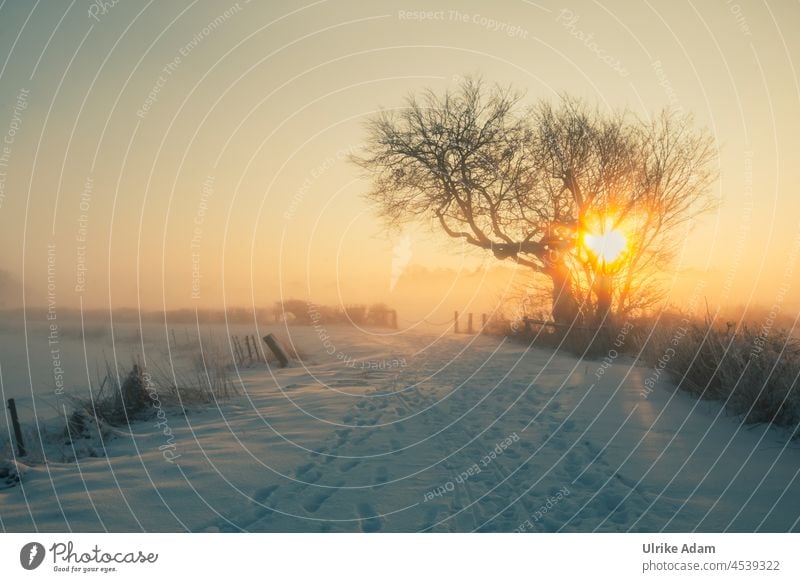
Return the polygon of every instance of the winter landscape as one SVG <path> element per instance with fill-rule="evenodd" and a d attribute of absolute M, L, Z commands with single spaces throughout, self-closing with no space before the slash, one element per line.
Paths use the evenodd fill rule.
<path fill-rule="evenodd" d="M 622 3 L 447 2 L 440 6 L 349 2 L 193 2 L 144 2 L 0 3 L 0 396 L 0 531 L 8 533 L 156 532 L 717 533 L 800 532 L 800 201 L 797 39 L 786 26 L 798 18 L 797 3 Z"/>
<path fill-rule="evenodd" d="M 304 356 L 286 369 L 257 363 L 230 370 L 230 381 L 241 393 L 203 405 L 188 404 L 160 419 L 156 412 L 127 426 L 98 431 L 91 427 L 73 441 L 65 439 L 57 411 L 64 400 L 50 395 L 40 400 L 36 415 L 52 420 L 26 435 L 31 451 L 14 466 L 21 482 L 0 491 L 6 531 L 458 531 L 796 531 L 800 518 L 797 500 L 800 451 L 784 429 L 747 425 L 727 414 L 719 403 L 699 401 L 664 381 L 646 388 L 654 369 L 623 355 L 609 365 L 601 359 L 580 359 L 493 336 L 453 334 L 451 329 L 363 330 L 338 324 L 324 331 L 325 346 L 314 328 L 269 325 L 258 333 L 276 333 Z M 190 370 L 186 347 L 211 349 L 227 328 L 219 325 L 201 329 L 204 339 L 180 331 L 171 362 Z M 116 333 L 121 349 L 110 352 L 105 341 L 92 340 L 86 351 L 96 358 L 130 360 L 138 326 L 123 325 Z M 160 326 L 152 326 L 144 344 L 147 354 L 169 354 Z M 16 395 L 26 418 L 33 414 L 32 398 Z M 19 380 L 4 370 L 4 387 Z M 244 335 L 249 329 L 239 325 L 227 330 Z M 5 332 L 5 346 L 15 340 Z"/>

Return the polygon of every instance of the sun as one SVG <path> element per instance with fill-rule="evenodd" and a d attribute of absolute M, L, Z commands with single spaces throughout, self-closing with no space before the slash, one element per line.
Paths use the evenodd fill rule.
<path fill-rule="evenodd" d="M 627 247 L 627 240 L 625 236 L 619 229 L 615 229 L 611 220 L 607 219 L 597 233 L 586 232 L 583 237 L 584 244 L 589 251 L 606 264 L 612 263 L 620 257 Z"/>

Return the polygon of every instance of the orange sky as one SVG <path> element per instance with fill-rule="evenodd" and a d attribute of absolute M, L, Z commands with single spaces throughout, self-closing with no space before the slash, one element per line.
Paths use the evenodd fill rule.
<path fill-rule="evenodd" d="M 700 2 L 442 2 L 433 11 L 428 3 L 364 2 L 177 2 L 154 5 L 126 0 L 103 11 L 64 3 L 5 3 L 0 11 L 0 104 L 0 304 L 20 304 L 45 305 L 48 299 L 48 245 L 53 245 L 51 288 L 59 305 L 168 307 L 267 304 L 280 297 L 310 297 L 319 302 L 384 301 L 400 305 L 441 304 L 444 311 L 463 307 L 474 294 L 483 307 L 491 304 L 506 285 L 510 271 L 500 270 L 476 279 L 473 269 L 497 264 L 479 251 L 464 249 L 424 225 L 388 234 L 361 197 L 369 186 L 345 157 L 363 141 L 363 120 L 379 107 L 397 107 L 405 94 L 428 86 L 440 92 L 468 73 L 525 90 L 530 100 L 567 92 L 611 108 L 627 107 L 644 116 L 670 104 L 695 114 L 698 125 L 709 127 L 719 147 L 718 211 L 703 218 L 686 237 L 671 283 L 671 301 L 679 304 L 700 293 L 713 304 L 780 303 L 784 310 L 797 310 L 800 246 L 800 84 L 795 61 L 800 43 L 792 28 L 800 19 L 798 3 Z M 439 270 L 435 285 L 426 286 L 425 270 Z M 452 286 L 441 287 L 443 269 L 451 269 Z"/>

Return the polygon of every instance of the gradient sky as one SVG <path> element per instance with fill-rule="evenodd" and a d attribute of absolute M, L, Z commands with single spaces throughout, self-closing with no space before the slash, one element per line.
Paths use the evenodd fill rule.
<path fill-rule="evenodd" d="M 718 212 L 704 216 L 688 234 L 671 282 L 671 302 L 684 303 L 700 293 L 712 304 L 762 303 L 796 311 L 800 272 L 800 82 L 797 75 L 799 2 L 674 2 L 292 2 L 147 2 L 123 0 L 104 10 L 87 0 L 4 1 L 0 6 L 0 141 L 0 244 L 0 303 L 33 305 L 48 303 L 48 247 L 55 275 L 54 295 L 59 306 L 172 308 L 265 305 L 281 296 L 310 297 L 319 302 L 384 301 L 404 305 L 414 300 L 454 310 L 475 293 L 490 302 L 512 271 L 474 272 L 476 268 L 499 264 L 477 251 L 465 249 L 422 224 L 403 233 L 388 233 L 361 196 L 370 186 L 344 157 L 364 139 L 363 121 L 377 109 L 401 106 L 404 95 L 428 86 L 440 92 L 467 73 L 524 90 L 529 101 L 568 92 L 611 109 L 627 107 L 644 117 L 670 104 L 692 113 L 715 137 L 719 151 Z M 400 260 L 408 275 L 391 284 L 397 248 L 407 248 Z M 417 296 L 436 268 L 438 285 Z M 778 293 L 786 281 L 792 291 Z"/>

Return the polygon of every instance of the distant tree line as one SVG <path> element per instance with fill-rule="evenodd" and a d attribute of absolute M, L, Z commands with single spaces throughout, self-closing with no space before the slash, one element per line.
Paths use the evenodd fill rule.
<path fill-rule="evenodd" d="M 135 308 L 96 309 L 84 310 L 82 316 L 80 310 L 64 307 L 58 309 L 58 321 L 80 322 L 81 319 L 95 323 L 99 322 L 130 323 L 168 324 L 223 323 L 239 324 L 257 322 L 263 326 L 278 321 L 302 325 L 312 325 L 312 312 L 317 312 L 316 320 L 328 323 L 349 323 L 361 325 L 390 326 L 393 322 L 394 310 L 384 303 L 365 304 L 323 305 L 299 299 L 291 299 L 277 302 L 271 307 L 259 307 L 255 308 L 239 307 L 224 309 L 193 309 L 187 308 L 168 310 L 139 310 Z M 25 310 L 27 322 L 46 321 L 47 308 L 32 307 Z M 0 309 L 0 320 L 7 321 L 23 320 L 23 311 L 20 307 L 10 309 Z"/>
<path fill-rule="evenodd" d="M 394 310 L 384 303 L 375 303 L 370 305 L 362 304 L 328 305 L 321 305 L 298 299 L 291 299 L 276 303 L 273 312 L 275 319 L 294 324 L 303 325 L 341 323 L 347 323 L 359 325 L 392 326 Z"/>

